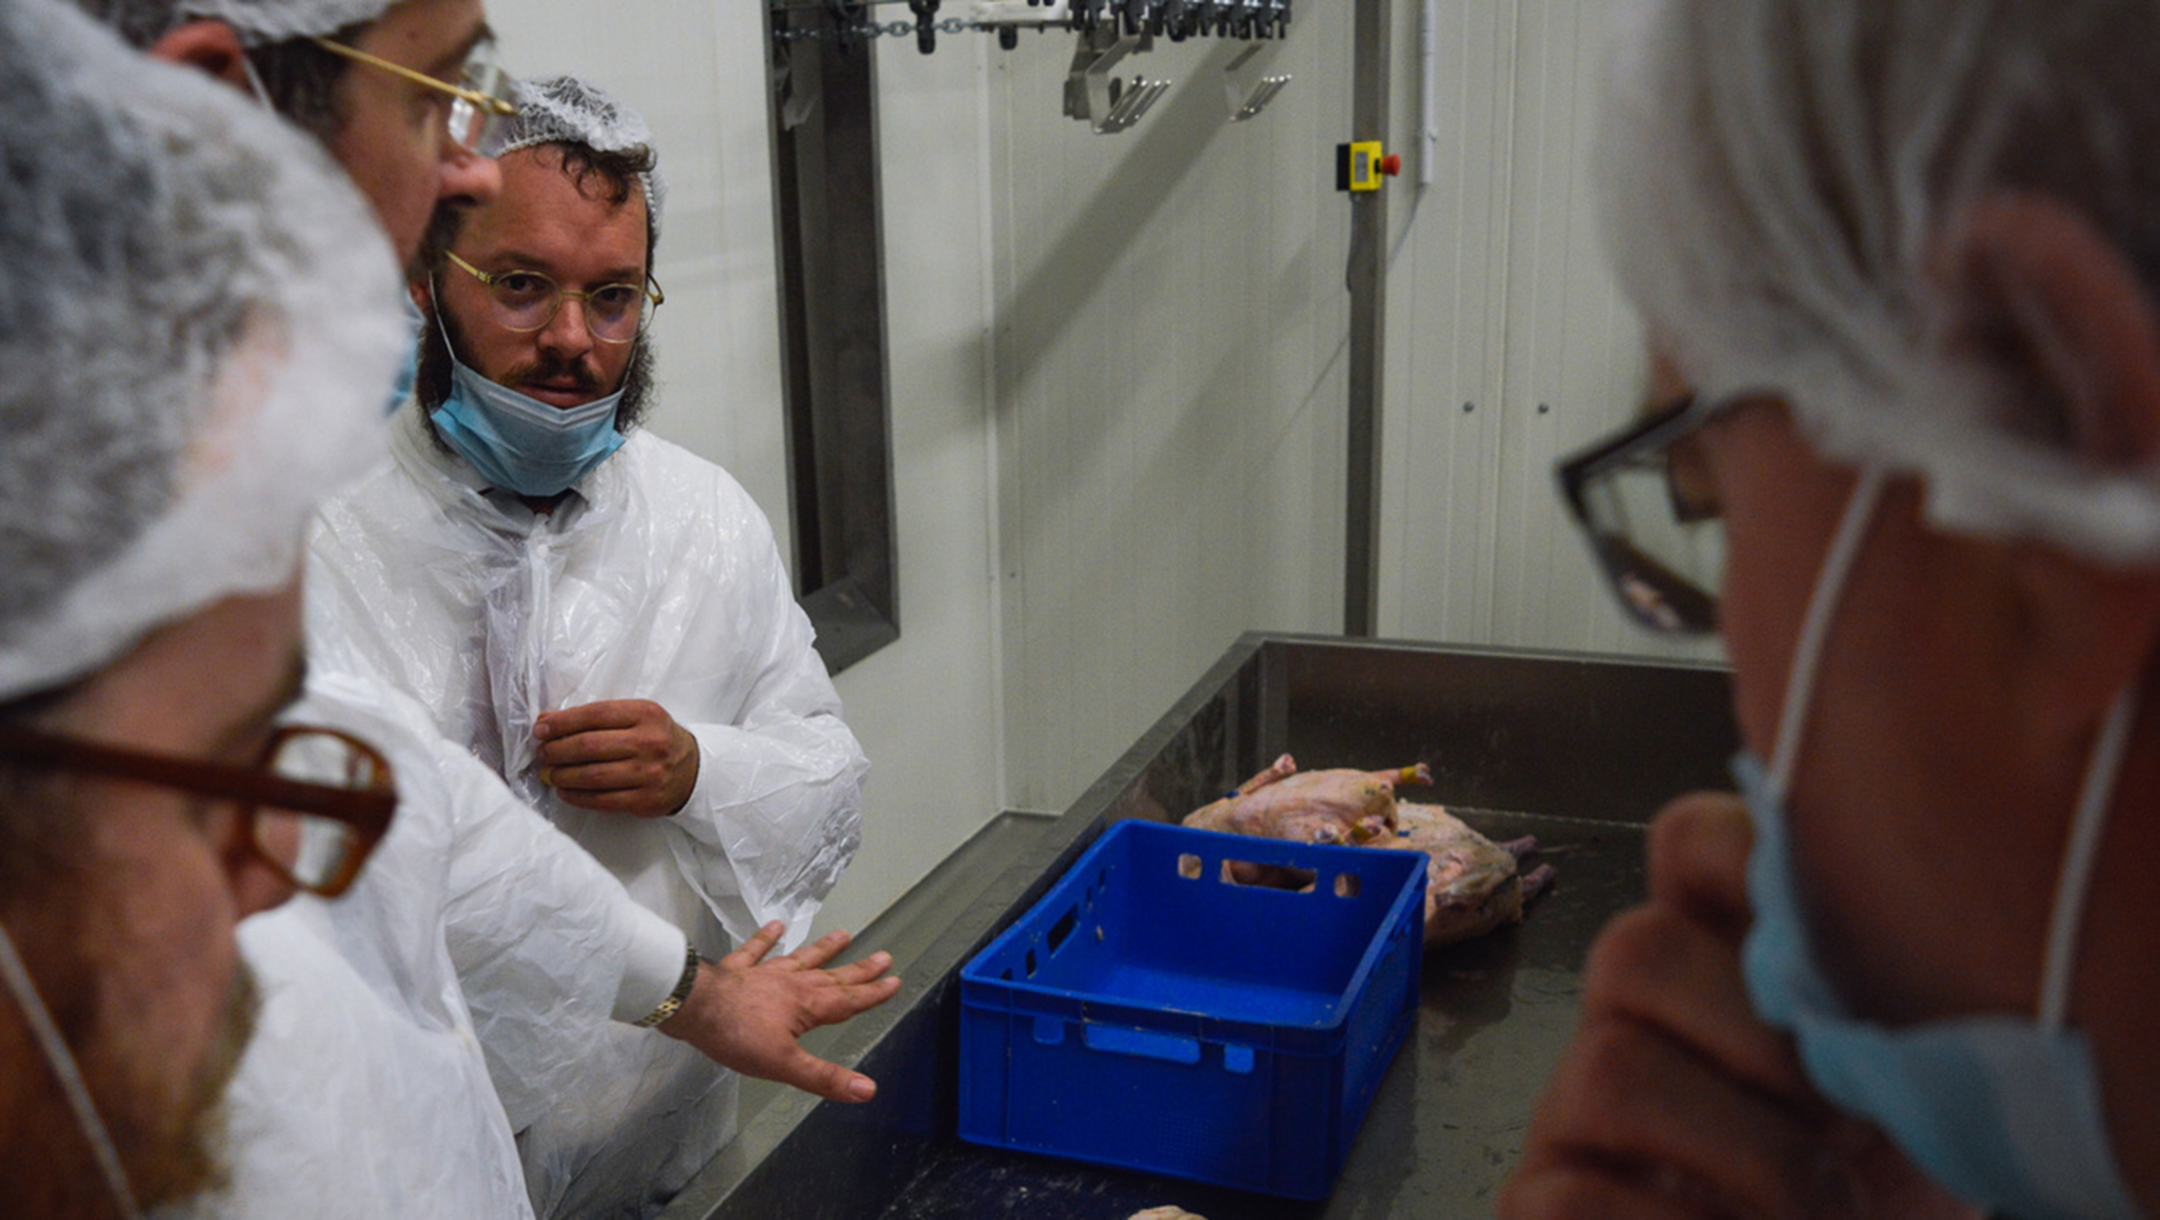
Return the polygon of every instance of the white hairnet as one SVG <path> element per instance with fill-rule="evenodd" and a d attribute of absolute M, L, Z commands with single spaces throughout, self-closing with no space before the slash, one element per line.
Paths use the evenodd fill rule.
<path fill-rule="evenodd" d="M 1778 391 L 1828 454 L 1923 474 L 1933 521 L 1964 532 L 2038 537 L 2117 563 L 2160 559 L 2160 470 L 2099 470 L 2075 461 L 2051 408 L 1970 342 L 1952 344 L 1958 306 L 1931 261 L 1970 203 L 1996 190 L 2043 192 L 2077 209 L 2131 257 L 2149 287 L 2160 264 L 2160 12 L 2130 0 L 1623 0 L 1601 156 L 1611 248 L 1623 283 L 1704 394 Z"/>
<path fill-rule="evenodd" d="M 511 122 L 503 154 L 540 144 L 574 142 L 602 152 L 631 153 L 650 150 L 655 156 L 655 168 L 638 176 L 647 202 L 649 229 L 656 238 L 660 230 L 664 185 L 657 167 L 657 152 L 652 133 L 640 115 L 601 88 L 577 77 L 563 75 L 550 78 L 517 81 L 515 99 L 520 112 Z"/>
<path fill-rule="evenodd" d="M 78 5 L 120 31 L 130 40 L 144 47 L 187 20 L 214 19 L 230 26 L 245 46 L 254 47 L 306 36 L 327 36 L 352 24 L 375 21 L 399 0 L 77 0 Z"/>
<path fill-rule="evenodd" d="M 229 595 L 278 588 L 295 574 L 303 525 L 315 501 L 360 471 L 383 446 L 380 407 L 399 352 L 395 259 L 363 202 L 318 147 L 236 92 L 196 73 L 149 63 L 72 10 L 44 0 L 0 3 L 0 78 L 8 81 L 7 115 L 0 134 L 0 352 L 0 570 L 0 700 L 60 684 L 101 668 L 149 631 Z"/>

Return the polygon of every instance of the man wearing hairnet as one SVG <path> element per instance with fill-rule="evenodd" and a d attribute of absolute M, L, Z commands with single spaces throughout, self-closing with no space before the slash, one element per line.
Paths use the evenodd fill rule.
<path fill-rule="evenodd" d="M 262 99 L 324 144 L 368 198 L 400 259 L 411 259 L 437 209 L 491 197 L 497 176 L 489 156 L 508 110 L 507 80 L 492 62 L 493 41 L 480 0 L 75 0 L 76 5 L 155 57 L 196 67 Z"/>
<path fill-rule="evenodd" d="M 328 894 L 349 886 L 397 806 L 394 778 L 371 742 L 293 723 L 302 667 L 298 577 L 303 525 L 322 489 L 354 476 L 381 447 L 372 383 L 392 370 L 400 340 L 390 253 L 334 166 L 264 113 L 191 74 L 146 66 L 71 11 L 36 0 L 0 4 L 0 77 L 8 82 L 7 121 L 0 124 L 0 357 L 19 372 L 0 399 L 0 931 L 0 1171 L 11 1216 L 124 1217 L 201 1189 L 219 1176 L 218 1111 L 256 1012 L 252 985 L 235 952 L 234 922 L 304 887 Z"/>
<path fill-rule="evenodd" d="M 304 902 L 242 928 L 242 940 L 269 994 L 265 1033 L 235 1086 L 233 1186 L 205 1204 L 215 1214 L 345 1216 L 518 1216 L 531 1214 L 498 1103 L 485 1077 L 463 1068 L 474 1038 L 463 991 L 507 995 L 494 1014 L 560 1055 L 589 1044 L 594 1026 L 637 1019 L 741 1069 L 854 1101 L 870 1094 L 869 1080 L 803 1053 L 794 1031 L 845 1017 L 890 995 L 898 980 L 873 978 L 889 960 L 882 953 L 844 970 L 816 970 L 846 942 L 843 934 L 765 962 L 772 938 L 757 937 L 722 962 L 686 966 L 683 935 L 634 903 L 586 854 L 539 821 L 494 776 L 434 730 L 421 709 L 368 683 L 318 675 L 310 684 L 310 711 L 374 736 L 400 768 L 407 811 L 374 867 L 378 880 L 332 908 Z M 485 122 L 488 74 L 467 64 L 486 37 L 475 5 L 419 0 L 117 0 L 99 14 L 160 56 L 191 64 L 259 96 L 268 94 L 342 159 L 409 256 L 427 206 L 456 206 L 493 194 L 492 124 Z M 416 80 L 395 57 L 429 68 Z M 374 40 L 382 57 L 353 49 Z M 413 47 L 451 48 L 416 58 Z M 445 82 L 464 63 L 462 86 Z"/>
<path fill-rule="evenodd" d="M 1683 798 L 1652 829 L 1649 904 L 1616 920 L 1592 952 L 1580 1031 L 1542 1099 L 1501 1216 L 2007 1216 L 2027 1220 L 2123 1220 L 2160 1215 L 2159 892 L 2144 867 L 2160 855 L 2160 359 L 2160 28 L 2151 5 L 2123 0 L 1636 0 L 1625 6 L 1601 151 L 1620 275 L 1689 395 L 1563 468 L 1563 481 L 1619 582 L 1632 564 L 1684 572 L 1680 534 L 1713 530 L 1723 537 L 1723 575 L 1694 590 L 1709 613 L 1643 616 L 1722 631 L 1734 669 L 1740 795 Z M 1664 521 L 1629 521 L 1610 510 L 1624 481 L 1678 469 L 1692 476 Z"/>
<path fill-rule="evenodd" d="M 392 462 L 327 505 L 311 547 L 310 636 L 322 664 L 368 675 L 417 696 L 447 734 L 469 746 L 617 875 L 640 901 L 685 928 L 707 953 L 783 925 L 798 940 L 859 843 L 859 789 L 867 767 L 795 603 L 765 517 L 727 473 L 637 428 L 651 393 L 649 320 L 662 295 L 649 271 L 664 202 L 649 133 L 637 115 L 586 82 L 561 77 L 524 86 L 500 163 L 505 188 L 427 253 L 412 292 L 427 314 L 415 400 L 392 421 Z M 483 1037 L 541 1216 L 634 1215 L 671 1195 L 733 1132 L 735 1078 L 682 1049 L 612 1030 L 569 1059 L 509 1020 L 483 1021 Z"/>

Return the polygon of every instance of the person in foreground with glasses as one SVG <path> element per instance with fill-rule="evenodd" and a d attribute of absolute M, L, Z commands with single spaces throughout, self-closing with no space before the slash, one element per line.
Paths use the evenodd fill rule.
<path fill-rule="evenodd" d="M 310 683 L 310 711 L 365 730 L 395 761 L 408 804 L 367 885 L 334 906 L 301 901 L 243 926 L 240 937 L 268 997 L 265 1029 L 234 1087 L 232 1184 L 198 1209 L 218 1216 L 523 1216 L 531 1212 L 500 1106 L 471 1049 L 478 1040 L 464 1010 L 465 978 L 482 974 L 505 985 L 489 1028 L 513 1028 L 555 1057 L 578 1053 L 610 1020 L 642 1024 L 746 1071 L 853 1101 L 871 1094 L 868 1078 L 807 1055 L 794 1040 L 798 1030 L 848 1017 L 891 996 L 899 980 L 876 977 L 890 961 L 881 953 L 847 967 L 820 970 L 847 941 L 840 933 L 783 956 L 767 956 L 777 936 L 756 936 L 720 962 L 686 963 L 685 935 L 636 905 L 593 859 L 536 818 L 494 775 L 434 729 L 423 710 L 379 687 L 320 673 Z M 490 40 L 477 2 L 442 0 L 77 0 L 138 46 L 271 102 L 340 159 L 407 260 L 414 254 L 430 205 L 440 217 L 493 194 L 509 86 L 485 59 Z"/>
<path fill-rule="evenodd" d="M 71 10 L 34 0 L 0 6 L 0 76 L 9 82 L 7 121 L 0 125 L 0 359 L 17 372 L 0 399 L 0 943 L 0 1168 L 10 1215 L 124 1217 L 202 1189 L 219 1176 L 218 1115 L 256 1011 L 249 973 L 236 956 L 235 923 L 305 888 L 330 896 L 349 888 L 391 823 L 398 798 L 392 770 L 372 745 L 344 730 L 302 727 L 299 568 L 303 527 L 322 489 L 354 476 L 382 446 L 368 382 L 393 370 L 399 343 L 394 268 L 360 201 L 323 156 L 270 117 L 195 75 L 144 64 Z"/>
<path fill-rule="evenodd" d="M 512 113 L 507 77 L 493 62 L 493 41 L 480 0 L 74 0 L 81 8 L 154 58 L 197 68 L 261 99 L 324 145 L 368 198 L 400 261 L 412 259 L 437 212 L 491 198 L 498 184 L 493 156 Z"/>
<path fill-rule="evenodd" d="M 1619 274 L 1692 396 L 1563 466 L 1561 481 L 1616 581 L 1652 625 L 1719 629 L 1733 666 L 1740 796 L 1683 797 L 1651 829 L 1648 903 L 1604 931 L 1588 963 L 1581 1026 L 1539 1105 L 1501 1217 L 2002 1216 L 2026 1220 L 2123 1220 L 2160 1215 L 2160 886 L 2160 713 L 2160 171 L 2160 30 L 2150 5 L 2122 0 L 1635 0 L 1625 7 L 1601 152 Z"/>
<path fill-rule="evenodd" d="M 564 77 L 520 84 L 497 197 L 435 235 L 412 293 L 427 315 L 414 399 L 392 419 L 392 461 L 326 504 L 310 548 L 310 641 L 316 663 L 413 694 L 447 736 L 469 748 L 707 955 L 803 933 L 858 846 L 864 761 L 793 596 L 766 518 L 730 475 L 639 427 L 652 398 L 650 320 L 663 296 L 650 271 L 664 203 L 651 137 L 640 117 L 589 83 Z M 663 1203 L 732 1136 L 737 1080 L 689 1048 L 605 1025 L 567 1046 L 558 1030 L 513 1019 L 524 981 L 483 969 L 464 978 L 540 1216 L 631 1215 Z"/>

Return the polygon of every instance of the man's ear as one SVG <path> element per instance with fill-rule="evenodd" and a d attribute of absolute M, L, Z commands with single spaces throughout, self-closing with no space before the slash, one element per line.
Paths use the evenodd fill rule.
<path fill-rule="evenodd" d="M 1965 334 L 2019 386 L 2059 412 L 2063 439 L 2077 460 L 2098 470 L 2120 471 L 2160 464 L 2160 313 L 2126 257 L 2080 210 L 2049 195 L 2005 192 L 1975 202 L 1936 253 Z M 2025 696 L 2062 730 L 2097 721 L 2117 693 L 2160 663 L 2160 568 L 2111 566 L 2033 539 L 2008 547 L 2009 575 L 2019 593 L 2019 615 L 2043 665 L 2029 673 Z"/>
<path fill-rule="evenodd" d="M 196 69 L 252 95 L 255 88 L 245 68 L 245 50 L 231 27 L 220 21 L 202 20 L 184 24 L 166 33 L 148 48 L 148 54 L 155 58 Z"/>
<path fill-rule="evenodd" d="M 414 277 L 407 280 L 408 294 L 413 304 L 423 315 L 432 316 L 433 307 L 431 286 L 425 277 Z"/>
<path fill-rule="evenodd" d="M 2080 460 L 2104 471 L 2146 467 L 2160 460 L 2160 314 L 2125 255 L 2076 208 L 2045 194 L 2003 192 L 1981 199 L 1965 212 L 1937 255 L 1962 323 L 1995 360 L 2009 364 L 2006 371 L 2061 412 L 2065 438 Z"/>

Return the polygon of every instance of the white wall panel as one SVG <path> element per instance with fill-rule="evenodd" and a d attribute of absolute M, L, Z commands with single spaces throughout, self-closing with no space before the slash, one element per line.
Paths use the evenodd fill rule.
<path fill-rule="evenodd" d="M 1340 623 L 1344 448 L 1342 343 L 1347 331 L 1347 209 L 1333 193 L 1332 149 L 1348 116 L 1348 5 L 1302 7 L 1291 38 L 1266 50 L 1268 72 L 1291 72 L 1294 81 L 1256 121 L 1231 125 L 1221 71 L 1237 48 L 1209 40 L 1160 44 L 1119 68 L 1176 84 L 1134 130 L 1102 137 L 1058 110 L 1073 36 L 1031 36 L 993 61 L 1000 544 L 1009 785 L 1018 804 L 1062 809 L 1246 628 L 1334 630 Z"/>
<path fill-rule="evenodd" d="M 1555 490 L 1553 462 L 1627 419 L 1643 383 L 1640 323 L 1621 297 L 1602 254 L 1588 153 L 1594 129 L 1606 6 L 1577 0 L 1441 0 L 1439 173 L 1419 203 L 1391 277 L 1382 634 L 1472 643 L 1660 655 L 1715 656 L 1715 645 L 1658 639 L 1633 628 L 1618 612 Z M 1397 126 L 1408 136 L 1417 110 L 1417 81 L 1398 75 Z M 1404 4 L 1398 38 L 1415 39 L 1416 5 Z"/>
<path fill-rule="evenodd" d="M 1467 641 L 1493 637 L 1497 521 L 1490 509 L 1498 500 L 1504 361 L 1511 94 L 1515 34 L 1511 7 L 1488 0 L 1443 0 L 1439 7 L 1434 164 L 1431 184 L 1417 188 L 1414 132 L 1419 112 L 1418 5 L 1397 4 L 1394 143 L 1408 151 L 1411 165 L 1391 201 L 1396 236 L 1389 274 L 1387 365 L 1383 409 L 1379 627 L 1382 635 Z"/>

